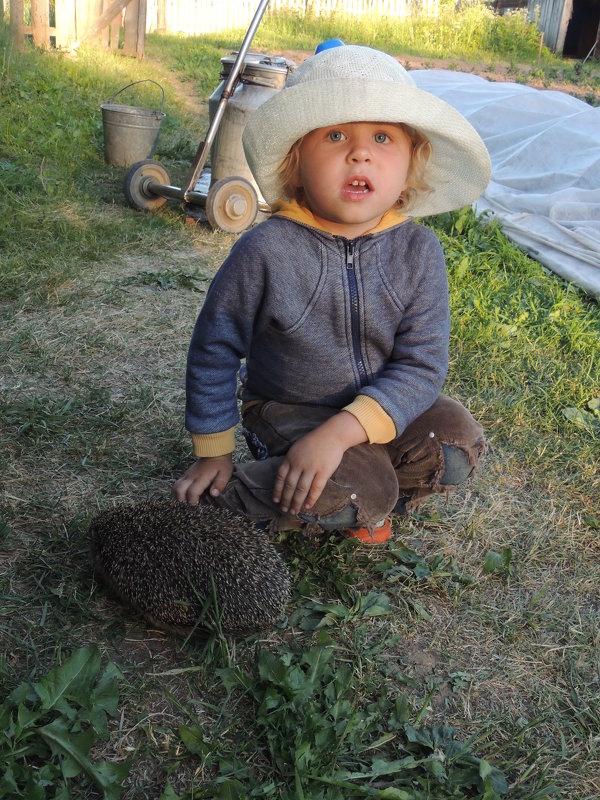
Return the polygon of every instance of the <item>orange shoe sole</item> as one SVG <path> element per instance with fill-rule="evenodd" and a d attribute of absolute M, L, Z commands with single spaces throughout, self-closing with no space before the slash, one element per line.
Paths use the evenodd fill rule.
<path fill-rule="evenodd" d="M 390 540 L 391 536 L 391 526 L 389 518 L 386 518 L 380 526 L 374 528 L 373 533 L 370 533 L 367 528 L 355 529 L 346 529 L 347 537 L 356 539 L 365 544 L 381 544 Z"/>

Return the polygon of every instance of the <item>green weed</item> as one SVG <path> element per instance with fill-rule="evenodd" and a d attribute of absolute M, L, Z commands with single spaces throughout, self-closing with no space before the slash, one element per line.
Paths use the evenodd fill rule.
<path fill-rule="evenodd" d="M 54 798 L 69 798 L 72 781 L 82 775 L 99 789 L 106 800 L 117 800 L 122 792 L 122 783 L 129 771 L 128 763 L 93 763 L 90 759 L 90 751 L 97 740 L 106 740 L 109 735 L 107 716 L 115 716 L 119 699 L 118 680 L 124 676 L 112 662 L 100 674 L 100 657 L 97 648 L 80 649 L 36 683 L 24 682 L 11 691 L 0 707 L 0 754 L 2 761 L 0 780 L 0 795 L 8 799 L 25 798 L 39 800 L 46 798 L 50 787 Z"/>
<path fill-rule="evenodd" d="M 157 287 L 162 290 L 181 288 L 196 292 L 205 292 L 208 280 L 206 276 L 202 274 L 197 270 L 192 274 L 188 274 L 178 270 L 164 270 L 155 272 L 143 271 L 137 275 L 128 277 L 121 282 L 120 286 L 152 286 Z M 203 287 L 198 284 L 205 284 Z"/>
<path fill-rule="evenodd" d="M 469 743 L 458 742 L 452 727 L 440 726 L 427 729 L 419 725 L 404 696 L 392 687 L 386 687 L 381 676 L 374 671 L 359 679 L 331 639 L 322 633 L 317 643 L 309 648 L 293 648 L 278 654 L 261 648 L 256 655 L 256 673 L 248 673 L 234 667 L 219 670 L 219 676 L 229 696 L 227 702 L 240 693 L 256 723 L 259 738 L 252 746 L 263 754 L 263 764 L 271 766 L 267 773 L 258 765 L 250 767 L 243 746 L 231 758 L 220 736 L 221 747 L 210 744 L 201 728 L 181 727 L 178 732 L 188 750 L 202 759 L 205 766 L 218 766 L 219 774 L 214 783 L 220 790 L 219 797 L 268 797 L 275 791 L 280 798 L 324 798 L 338 800 L 348 797 L 394 798 L 398 800 L 436 800 L 467 797 L 473 791 L 479 796 L 494 800 L 509 791 L 505 776 L 486 761 L 474 755 Z M 233 721 L 230 711 L 224 722 L 228 729 Z"/>

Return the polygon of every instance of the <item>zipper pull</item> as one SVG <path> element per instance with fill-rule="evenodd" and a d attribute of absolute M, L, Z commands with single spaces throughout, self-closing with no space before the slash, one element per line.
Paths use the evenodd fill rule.
<path fill-rule="evenodd" d="M 348 242 L 346 248 L 346 266 L 349 271 L 354 269 L 354 242 Z"/>

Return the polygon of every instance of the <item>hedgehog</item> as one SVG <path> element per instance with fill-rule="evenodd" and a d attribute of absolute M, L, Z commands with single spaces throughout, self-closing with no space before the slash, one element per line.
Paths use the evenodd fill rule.
<path fill-rule="evenodd" d="M 143 615 L 153 625 L 175 635 L 186 635 L 196 630 L 211 630 L 217 619 L 223 632 L 242 632 L 260 629 L 275 623 L 281 616 L 289 599 L 290 577 L 288 569 L 265 533 L 246 519 L 210 505 L 191 506 L 174 500 L 144 502 L 103 511 L 90 523 L 90 547 L 93 566 L 98 575 L 121 601 Z"/>

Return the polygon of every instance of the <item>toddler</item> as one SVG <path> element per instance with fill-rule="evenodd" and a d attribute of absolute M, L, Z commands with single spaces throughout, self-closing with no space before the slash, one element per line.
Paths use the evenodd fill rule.
<path fill-rule="evenodd" d="M 448 104 L 418 88 L 397 60 L 371 48 L 341 45 L 314 54 L 289 76 L 285 87 L 253 113 L 243 133 L 244 151 L 260 190 L 273 211 L 271 217 L 241 236 L 214 278 L 194 329 L 188 356 L 186 422 L 197 459 L 174 486 L 173 497 L 188 503 L 209 502 L 275 530 L 291 529 L 340 530 L 365 541 L 382 541 L 389 537 L 388 514 L 413 510 L 429 494 L 446 491 L 467 480 L 485 449 L 482 428 L 459 402 L 440 393 L 448 366 L 449 314 L 446 271 L 442 249 L 433 232 L 412 220 L 469 205 L 482 193 L 490 177 L 490 160 L 482 140 L 468 122 Z M 233 465 L 234 431 L 239 419 L 237 396 L 241 399 L 242 429 L 255 461 Z"/>

